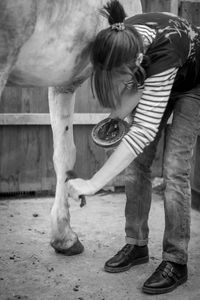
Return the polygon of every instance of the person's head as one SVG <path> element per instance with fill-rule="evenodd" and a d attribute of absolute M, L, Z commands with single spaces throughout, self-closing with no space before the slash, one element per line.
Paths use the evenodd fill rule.
<path fill-rule="evenodd" d="M 140 64 L 142 60 L 143 52 L 143 42 L 141 36 L 134 27 L 126 22 L 126 14 L 123 7 L 118 0 L 112 0 L 106 4 L 101 11 L 102 14 L 107 17 L 110 27 L 99 32 L 96 37 L 93 46 L 91 54 L 91 61 L 93 65 L 93 73 L 91 81 L 93 91 L 95 90 L 96 95 L 100 103 L 104 107 L 115 108 L 120 105 L 120 96 L 124 89 L 137 89 L 138 84 L 143 84 L 145 77 L 145 73 Z"/>

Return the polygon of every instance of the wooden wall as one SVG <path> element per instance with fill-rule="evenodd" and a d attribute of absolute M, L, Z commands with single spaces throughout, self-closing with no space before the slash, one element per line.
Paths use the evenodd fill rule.
<path fill-rule="evenodd" d="M 6 193 L 27 191 L 54 190 L 55 181 L 55 177 L 52 160 L 52 138 L 50 126 L 32 126 L 10 125 L 6 125 L 4 126 L 0 126 L 0 139 L 1 143 L 0 150 L 0 193 Z M 25 88 L 7 87 L 3 93 L 0 105 L 0 113 L 41 113 L 48 112 L 47 90 L 42 88 Z"/>
<path fill-rule="evenodd" d="M 1 143 L 0 150 L 0 193 L 7 193 L 27 191 L 55 191 L 55 175 L 52 158 L 53 150 L 52 133 L 50 125 L 0 125 L 0 139 Z M 0 113 L 11 113 L 15 114 L 24 113 L 49 113 L 47 93 L 47 89 L 41 88 L 31 88 L 5 87 L 0 104 Z M 103 150 L 98 148 L 91 142 L 90 133 L 93 125 L 77 126 L 74 126 L 74 136 L 77 149 L 77 159 L 75 169 L 80 175 L 86 178 L 96 171 L 104 161 L 106 155 Z M 85 82 L 83 86 L 77 91 L 77 99 L 75 107 L 75 112 L 104 112 L 93 98 L 88 89 L 89 82 Z"/>
<path fill-rule="evenodd" d="M 171 0 L 141 0 L 141 1 L 143 12 L 155 12 L 153 11 L 159 12 L 166 11 L 170 11 L 170 8 Z"/>
<path fill-rule="evenodd" d="M 0 194 L 9 193 L 31 191 L 55 191 L 55 175 L 52 158 L 53 152 L 52 132 L 50 125 L 0 125 L 0 139 L 1 143 L 0 150 Z M 49 113 L 47 94 L 47 89 L 39 88 L 31 88 L 5 87 L 0 104 L 0 114 L 4 114 L 11 113 L 15 114 L 24 113 Z M 77 158 L 75 166 L 75 170 L 82 178 L 88 178 L 98 170 L 108 157 L 109 153 L 98 147 L 92 141 L 90 135 L 93 125 L 74 125 L 74 138 L 77 149 Z M 83 85 L 77 92 L 75 108 L 76 113 L 95 113 L 97 112 L 104 113 L 109 112 L 102 109 L 92 95 L 90 88 L 90 82 L 86 81 Z M 154 176 L 161 176 L 162 172 L 161 164 L 163 147 L 161 141 L 160 143 L 153 169 Z M 113 186 L 124 186 L 124 173 L 122 173 L 110 184 Z"/>
<path fill-rule="evenodd" d="M 0 193 L 6 193 L 28 191 L 55 191 L 55 176 L 52 159 L 53 150 L 52 143 L 52 133 L 49 125 L 0 125 L 0 139 L 1 143 L 0 150 Z M 48 113 L 47 89 L 39 88 L 25 88 L 7 87 L 4 91 L 0 104 L 0 113 Z M 74 125 L 74 137 L 77 148 L 77 158 L 75 168 L 81 177 L 88 178 L 104 163 L 108 155 L 103 149 L 98 147 L 91 141 L 90 134 L 93 125 Z M 87 80 L 77 92 L 75 108 L 75 113 L 90 113 L 105 112 L 92 97 L 90 86 L 90 82 Z M 170 11 L 170 0 L 142 0 L 143 12 L 155 11 Z M 190 17 L 195 23 L 199 22 L 199 5 L 193 4 L 187 2 L 179 6 L 179 13 L 184 16 Z M 152 170 L 154 176 L 162 176 L 163 146 L 165 138 L 165 133 L 164 131 L 159 145 L 155 161 Z M 123 173 L 115 179 L 112 184 L 114 186 L 122 186 L 124 183 L 124 173 Z"/>

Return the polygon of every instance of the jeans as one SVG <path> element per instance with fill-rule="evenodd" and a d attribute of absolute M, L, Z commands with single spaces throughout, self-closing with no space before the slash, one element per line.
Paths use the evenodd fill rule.
<path fill-rule="evenodd" d="M 173 120 L 168 134 L 164 152 L 163 174 L 165 185 L 164 199 L 165 221 L 165 228 L 163 240 L 163 259 L 181 264 L 186 264 L 188 259 L 188 246 L 190 235 L 190 213 L 191 199 L 190 176 L 191 166 L 190 164 L 196 140 L 200 127 L 200 86 L 198 86 L 186 93 L 180 94 L 175 98 L 171 97 L 162 120 L 156 137 L 153 142 L 144 149 L 143 153 L 138 156 L 130 165 L 126 171 L 126 181 L 125 185 L 126 199 L 125 215 L 126 221 L 125 227 L 126 237 L 126 242 L 140 246 L 148 244 L 148 238 L 149 232 L 148 223 L 148 219 L 151 203 L 152 186 L 151 185 L 151 166 L 154 159 L 158 142 L 160 138 L 162 129 L 166 126 L 168 118 L 173 110 Z"/>

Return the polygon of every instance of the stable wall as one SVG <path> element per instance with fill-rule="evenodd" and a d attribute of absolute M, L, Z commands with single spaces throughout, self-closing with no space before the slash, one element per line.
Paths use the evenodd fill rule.
<path fill-rule="evenodd" d="M 43 191 L 54 192 L 55 188 L 55 175 L 52 158 L 53 150 L 52 135 L 51 128 L 49 124 L 48 110 L 47 89 L 41 88 L 31 88 L 5 87 L 0 104 L 0 114 L 12 114 L 13 124 L 4 117 L 5 124 L 0 115 L 0 139 L 1 143 L 0 150 L 0 193 L 8 193 L 30 191 L 39 192 Z M 93 98 L 90 88 L 90 83 L 88 79 L 78 90 L 76 98 L 75 110 L 75 114 L 92 114 L 93 120 L 91 123 L 87 120 L 81 124 L 77 121 L 74 126 L 74 137 L 77 148 L 77 157 L 75 169 L 81 177 L 88 178 L 103 164 L 108 155 L 104 150 L 98 147 L 91 141 L 90 134 L 92 128 L 97 118 L 93 114 L 102 113 L 106 113 Z M 199 25 L 199 3 L 191 3 L 191 1 L 181 2 L 177 6 L 173 4 L 178 1 L 154 0 L 149 1 L 142 0 L 143 11 L 168 11 L 177 9 L 181 15 L 193 21 Z M 166 132 L 164 131 L 158 147 L 156 158 L 152 170 L 153 176 L 162 176 L 162 171 L 163 151 Z M 124 185 L 124 172 L 112 182 L 112 186 L 118 187 Z M 22 114 L 27 113 L 24 117 L 23 124 L 19 126 L 18 113 Z M 192 168 L 196 171 L 199 167 L 194 163 Z M 32 125 L 28 125 L 32 116 Z M 39 114 L 37 119 L 35 114 Z"/>

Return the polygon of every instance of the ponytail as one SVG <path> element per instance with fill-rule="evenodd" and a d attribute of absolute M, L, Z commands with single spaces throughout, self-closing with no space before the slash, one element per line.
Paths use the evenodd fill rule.
<path fill-rule="evenodd" d="M 112 0 L 103 6 L 103 9 L 100 10 L 100 12 L 103 16 L 107 18 L 110 25 L 112 25 L 116 23 L 122 23 L 127 15 L 126 14 L 123 7 L 119 2 L 118 0 Z"/>

